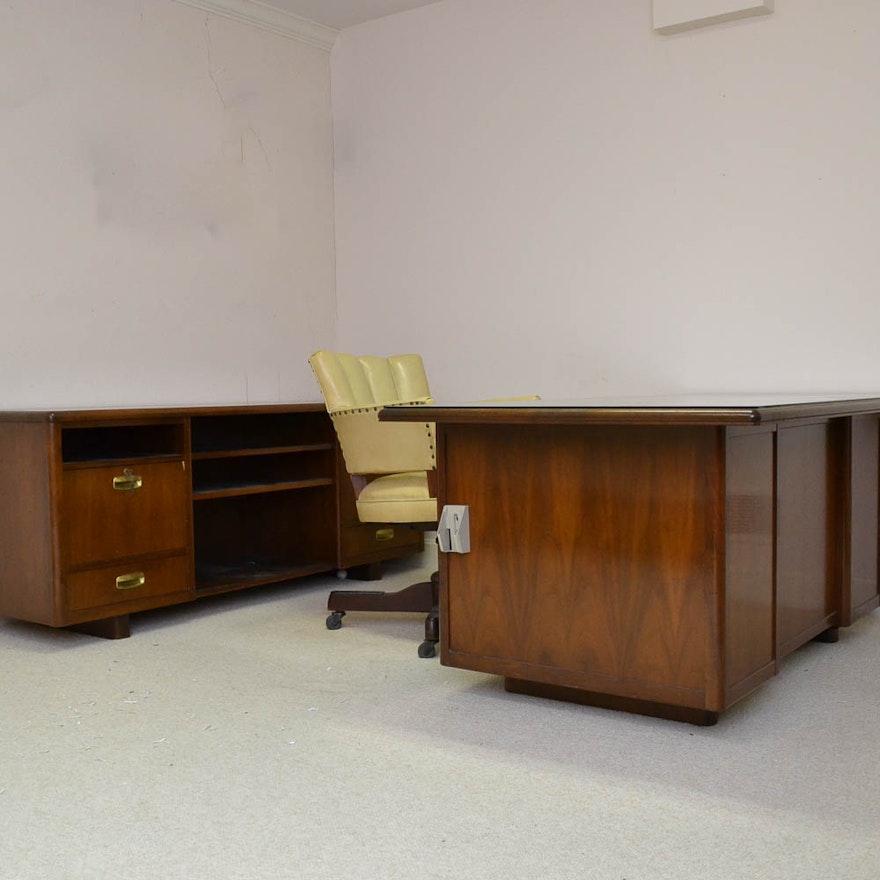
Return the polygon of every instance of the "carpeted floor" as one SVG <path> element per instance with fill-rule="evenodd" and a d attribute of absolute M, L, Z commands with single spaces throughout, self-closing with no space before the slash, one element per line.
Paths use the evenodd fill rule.
<path fill-rule="evenodd" d="M 716 727 L 704 728 L 506 694 L 498 678 L 447 668 L 415 655 L 423 631 L 419 616 L 349 615 L 338 633 L 324 629 L 326 591 L 339 583 L 330 577 L 134 616 L 131 639 L 112 642 L 0 619 L 0 880 L 126 880 L 329 878 L 484 880 L 687 880 L 876 880 L 880 875 L 880 616 L 876 612 L 845 631 L 836 645 L 810 644 L 787 659 L 780 675 L 724 715 Z M 403 586 L 431 569 L 431 554 L 389 567 L 383 588 Z"/>

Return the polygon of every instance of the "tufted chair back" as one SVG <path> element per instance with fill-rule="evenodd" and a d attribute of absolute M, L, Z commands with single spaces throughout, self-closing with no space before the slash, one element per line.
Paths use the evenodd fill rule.
<path fill-rule="evenodd" d="M 352 355 L 321 350 L 314 353 L 309 359 L 334 425 L 348 473 L 353 477 L 359 518 L 365 522 L 435 522 L 437 517 L 436 500 L 429 491 L 427 473 L 435 468 L 434 424 L 379 422 L 378 413 L 385 406 L 396 404 L 429 404 L 433 402 L 421 357 L 415 354 L 388 357 Z"/>

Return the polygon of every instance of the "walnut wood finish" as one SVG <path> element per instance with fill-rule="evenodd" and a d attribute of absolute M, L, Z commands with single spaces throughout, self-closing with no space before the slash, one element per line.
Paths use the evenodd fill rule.
<path fill-rule="evenodd" d="M 531 400 L 466 403 L 452 406 L 432 405 L 431 416 L 436 423 L 457 424 L 600 425 L 683 425 L 702 426 L 774 424 L 802 419 L 822 419 L 870 414 L 880 412 L 880 396 L 855 394 L 842 396 L 809 394 L 760 394 L 688 394 L 646 397 L 597 398 L 578 401 Z M 387 421 L 418 421 L 418 407 L 396 405 L 385 410 L 380 418 Z"/>
<path fill-rule="evenodd" d="M 190 590 L 191 570 L 185 551 L 178 554 L 140 559 L 136 561 L 69 573 L 65 582 L 67 608 L 72 612 L 97 608 L 110 609 L 118 605 L 130 606 L 131 602 L 128 591 L 119 588 L 119 581 L 144 581 L 136 590 L 138 603 L 143 603 L 148 607 L 153 606 L 155 598 L 173 597 L 177 594 L 185 594 Z"/>
<path fill-rule="evenodd" d="M 0 586 L 3 614 L 50 625 L 61 613 L 56 605 L 59 599 L 54 589 L 56 552 L 55 529 L 57 514 L 54 458 L 55 454 L 51 426 L 44 422 L 25 421 L 0 424 L 0 571 Z"/>
<path fill-rule="evenodd" d="M 728 705 L 774 674 L 776 669 L 776 651 L 774 617 L 774 437 L 772 430 L 728 429 L 726 433 L 726 486 L 724 578 L 724 618 L 719 632 L 723 637 L 725 663 L 724 672 L 725 695 L 721 703 Z"/>
<path fill-rule="evenodd" d="M 72 569 L 116 559 L 166 551 L 186 551 L 190 541 L 189 504 L 189 476 L 182 455 L 180 460 L 168 462 L 137 462 L 126 460 L 114 465 L 88 468 L 64 469 L 62 477 L 62 499 L 61 510 L 64 559 L 67 567 Z M 123 490 L 114 488 L 114 478 L 131 479 L 135 476 L 143 482 L 139 489 Z M 126 470 L 133 476 L 125 477 Z"/>
<path fill-rule="evenodd" d="M 880 458 L 877 454 L 880 423 L 875 416 L 852 417 L 845 422 L 844 448 L 841 453 L 844 469 L 840 477 L 844 494 L 841 516 L 845 518 L 844 531 L 847 540 L 842 544 L 842 601 L 840 626 L 848 626 L 856 619 L 877 606 L 878 545 L 876 524 L 880 516 L 877 487 L 880 483 Z"/>
<path fill-rule="evenodd" d="M 780 427 L 777 432 L 776 579 L 776 621 L 778 654 L 780 658 L 823 631 L 839 623 L 841 603 L 838 550 L 840 514 L 839 437 L 841 422 L 825 422 Z"/>
<path fill-rule="evenodd" d="M 878 604 L 878 434 L 880 399 L 802 397 L 738 404 L 669 400 L 665 406 L 637 406 L 622 402 L 443 407 L 431 410 L 437 424 L 440 503 L 469 505 L 471 553 L 441 555 L 441 662 L 504 676 L 508 690 L 707 724 L 774 674 L 781 658 L 812 638 L 833 642 L 839 629 Z M 420 420 L 425 412 L 398 407 L 383 411 L 383 420 Z"/>
<path fill-rule="evenodd" d="M 129 614 L 205 596 L 344 568 L 377 565 L 384 559 L 422 550 L 421 535 L 404 533 L 387 542 L 376 540 L 376 526 L 358 526 L 341 503 L 335 434 L 322 403 L 268 405 L 13 412 L 0 413 L 0 614 L 58 627 L 70 627 L 111 639 L 129 635 Z M 127 480 L 136 478 L 141 484 L 127 490 Z"/>
<path fill-rule="evenodd" d="M 472 429 L 464 426 L 443 434 L 441 482 L 444 502 L 469 505 L 472 553 L 442 557 L 441 575 L 449 586 L 442 606 L 444 662 L 543 683 L 701 708 L 719 709 L 718 679 L 720 656 L 705 646 L 715 644 L 721 476 L 717 431 L 691 428 L 600 428 L 586 432 L 573 426 Z"/>

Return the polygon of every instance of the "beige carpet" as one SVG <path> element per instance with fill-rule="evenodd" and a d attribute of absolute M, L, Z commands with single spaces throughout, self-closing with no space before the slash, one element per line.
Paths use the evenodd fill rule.
<path fill-rule="evenodd" d="M 875 613 L 844 632 L 837 645 L 810 644 L 786 660 L 782 673 L 708 729 L 506 694 L 495 677 L 446 668 L 415 656 L 422 630 L 420 618 L 350 615 L 338 633 L 324 629 L 326 591 L 339 582 L 320 578 L 134 617 L 131 638 L 117 643 L 0 619 L 0 876 L 1 880 L 360 878 L 407 878 L 669 880 L 876 880 L 880 873 L 880 615 Z M 385 587 L 403 586 L 431 567 L 430 555 L 391 567 Z"/>

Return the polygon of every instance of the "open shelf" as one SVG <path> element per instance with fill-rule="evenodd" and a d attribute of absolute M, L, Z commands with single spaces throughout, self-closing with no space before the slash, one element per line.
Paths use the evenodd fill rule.
<path fill-rule="evenodd" d="M 192 455 L 194 460 L 216 454 L 220 456 L 252 453 L 261 455 L 263 451 L 304 451 L 312 447 L 332 450 L 334 442 L 333 428 L 324 412 L 308 412 L 250 413 L 199 416 L 191 418 L 191 435 Z"/>
<path fill-rule="evenodd" d="M 250 491 L 243 487 L 195 496 L 193 525 L 196 592 L 219 591 L 291 579 L 335 569 L 336 543 L 333 503 L 334 480 L 326 478 L 298 481 L 294 491 L 267 491 L 264 486 Z"/>
<path fill-rule="evenodd" d="M 280 452 L 274 450 L 260 454 L 224 455 L 220 456 L 212 454 L 192 460 L 193 499 L 197 500 L 208 498 L 231 497 L 256 493 L 285 491 L 332 485 L 334 481 L 333 448 L 321 446 L 306 446 L 306 451 Z"/>
<path fill-rule="evenodd" d="M 204 595 L 294 579 L 335 569 L 336 548 L 335 499 L 335 435 L 326 413 L 317 410 L 309 412 L 244 412 L 198 416 L 191 419 L 191 460 L 196 594 Z"/>
<path fill-rule="evenodd" d="M 334 566 L 332 561 L 299 561 L 277 562 L 257 560 L 250 560 L 234 564 L 219 564 L 201 563 L 196 566 L 196 593 L 202 595 L 230 592 L 246 587 L 280 582 L 333 570 Z"/>
<path fill-rule="evenodd" d="M 184 451 L 184 434 L 182 421 L 153 424 L 84 426 L 66 426 L 61 433 L 62 460 L 65 465 L 107 463 L 128 460 L 157 460 L 183 457 Z"/>

